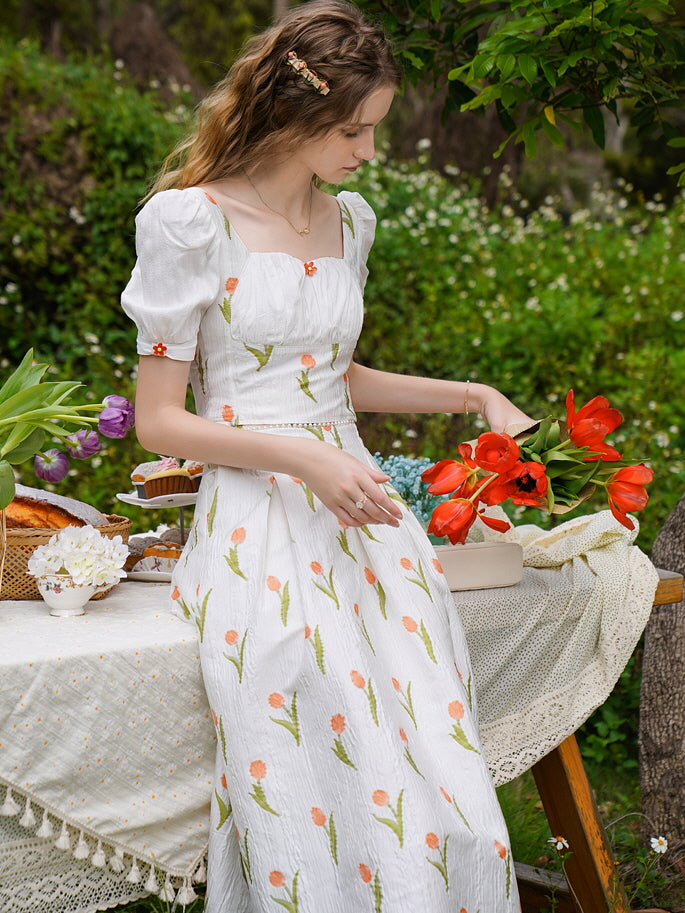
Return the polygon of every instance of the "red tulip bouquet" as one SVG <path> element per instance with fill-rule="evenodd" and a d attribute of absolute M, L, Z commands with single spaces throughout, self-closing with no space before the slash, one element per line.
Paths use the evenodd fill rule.
<path fill-rule="evenodd" d="M 597 487 L 605 488 L 611 513 L 625 527 L 633 530 L 634 524 L 627 514 L 644 508 L 649 500 L 645 485 L 652 480 L 653 471 L 642 463 L 627 460 L 604 439 L 622 423 L 622 415 L 602 396 L 596 396 L 576 412 L 572 389 L 566 397 L 567 414 L 565 423 L 549 415 L 520 441 L 506 433 L 487 432 L 480 435 L 473 448 L 469 442 L 458 446 L 461 460 L 442 460 L 423 472 L 422 477 L 432 495 L 451 495 L 433 510 L 428 532 L 438 536 L 447 536 L 453 544 L 464 543 L 469 530 L 478 516 L 488 527 L 502 532 L 510 528 L 509 522 L 485 515 L 485 508 L 507 502 L 561 514 L 590 497 Z"/>

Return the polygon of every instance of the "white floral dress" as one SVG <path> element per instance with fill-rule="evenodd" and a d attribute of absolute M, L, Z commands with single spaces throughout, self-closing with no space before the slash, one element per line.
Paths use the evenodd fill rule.
<path fill-rule="evenodd" d="M 480 748 L 469 661 L 464 641 L 449 635 L 448 614 L 455 609 L 430 543 L 405 505 L 400 525 L 344 529 L 301 479 L 275 473 L 208 465 L 203 478 L 189 543 L 173 577 L 172 599 L 198 627 L 203 676 L 216 727 L 218 748 L 211 825 L 207 912 L 250 913 L 283 909 L 296 913 L 509 913 L 520 909 L 505 825 Z M 369 205 L 357 193 L 339 193 L 345 256 L 306 263 L 285 253 L 249 252 L 212 198 L 199 188 L 160 192 L 145 205 L 137 220 L 137 263 L 121 302 L 139 328 L 138 351 L 193 362 L 191 376 L 197 411 L 211 421 L 274 434 L 314 437 L 348 451 L 370 466 L 375 463 L 359 438 L 346 375 L 362 323 L 366 259 L 376 223 Z"/>

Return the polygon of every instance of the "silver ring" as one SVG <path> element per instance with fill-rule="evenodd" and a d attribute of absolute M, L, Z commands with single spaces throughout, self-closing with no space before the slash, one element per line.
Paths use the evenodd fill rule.
<path fill-rule="evenodd" d="M 362 498 L 361 498 L 355 502 L 355 507 L 359 510 L 363 509 L 363 508 L 365 504 L 368 499 L 368 494 L 364 493 Z"/>

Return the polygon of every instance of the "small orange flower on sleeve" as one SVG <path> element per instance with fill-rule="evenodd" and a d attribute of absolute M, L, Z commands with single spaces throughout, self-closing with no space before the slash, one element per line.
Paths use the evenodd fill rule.
<path fill-rule="evenodd" d="M 376 581 L 376 577 L 369 567 L 364 567 L 364 575 L 367 582 L 372 586 Z"/>
<path fill-rule="evenodd" d="M 267 585 L 268 589 L 274 592 L 279 590 L 281 586 L 280 580 L 274 576 L 268 576 L 266 580 Z"/>
<path fill-rule="evenodd" d="M 403 624 L 406 630 L 410 633 L 414 633 L 418 630 L 418 626 L 416 621 L 412 617 L 408 616 L 404 616 L 402 619 Z"/>
<path fill-rule="evenodd" d="M 178 600 L 180 597 L 180 592 L 178 587 L 174 585 L 171 595 L 171 599 L 174 600 Z"/>
<path fill-rule="evenodd" d="M 225 635 L 225 640 L 228 645 L 233 645 L 237 642 L 238 638 L 238 633 L 234 630 L 228 630 Z"/>
<path fill-rule="evenodd" d="M 400 563 L 403 569 L 407 570 L 411 570 L 412 568 L 412 563 L 410 559 L 405 557 L 404 557 L 400 559 Z"/>
<path fill-rule="evenodd" d="M 229 277 L 226 281 L 225 286 L 226 291 L 230 294 L 234 293 L 239 281 L 238 278 L 233 277 Z"/>
<path fill-rule="evenodd" d="M 285 877 L 281 872 L 277 871 L 272 871 L 269 876 L 269 880 L 271 884 L 275 887 L 282 887 L 285 882 Z"/>
<path fill-rule="evenodd" d="M 505 846 L 498 841 L 496 839 L 494 842 L 497 852 L 501 859 L 505 858 L 507 854 L 507 850 Z"/>
<path fill-rule="evenodd" d="M 279 709 L 283 706 L 284 702 L 284 697 L 280 693 L 274 692 L 268 697 L 268 702 L 271 707 L 275 709 Z"/>
<path fill-rule="evenodd" d="M 167 351 L 167 347 L 162 343 L 156 343 L 152 348 L 152 353 L 157 356 L 163 357 Z"/>
<path fill-rule="evenodd" d="M 310 567 L 313 573 L 320 575 L 323 573 L 323 568 L 319 562 L 314 561 L 310 563 Z"/>
<path fill-rule="evenodd" d="M 231 542 L 237 545 L 243 543 L 246 537 L 246 532 L 243 527 L 239 527 L 234 530 L 231 535 Z"/>
<path fill-rule="evenodd" d="M 436 558 L 433 559 L 433 564 L 437 572 L 442 574 L 443 573 L 443 569 L 441 565 L 439 560 Z"/>
<path fill-rule="evenodd" d="M 375 805 L 382 807 L 386 806 L 389 801 L 389 797 L 387 793 L 383 790 L 376 790 L 372 795 L 372 799 Z"/>
<path fill-rule="evenodd" d="M 372 879 L 372 873 L 368 866 L 364 864 L 360 864 L 359 867 L 360 876 L 363 882 L 368 884 Z"/>
<path fill-rule="evenodd" d="M 222 774 L 220 780 L 222 787 L 226 790 L 228 789 L 227 780 L 225 774 Z"/>
<path fill-rule="evenodd" d="M 229 405 L 224 405 L 222 409 L 222 420 L 226 422 L 230 422 L 234 419 L 235 415 L 233 408 Z"/>
<path fill-rule="evenodd" d="M 314 261 L 304 262 L 304 269 L 307 276 L 313 276 L 316 271 L 317 271 L 317 267 L 314 265 Z"/>
<path fill-rule="evenodd" d="M 430 832 L 426 834 L 425 841 L 428 847 L 432 849 L 436 849 L 439 845 L 439 839 L 435 833 Z"/>
<path fill-rule="evenodd" d="M 314 358 L 309 354 L 304 354 L 301 358 L 301 363 L 305 369 L 310 369 L 316 366 L 316 362 Z"/>

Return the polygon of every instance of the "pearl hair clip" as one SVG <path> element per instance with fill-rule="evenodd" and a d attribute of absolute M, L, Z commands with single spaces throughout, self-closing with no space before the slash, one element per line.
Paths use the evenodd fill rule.
<path fill-rule="evenodd" d="M 325 96 L 330 93 L 330 88 L 326 82 L 318 77 L 315 72 L 308 68 L 306 61 L 298 57 L 295 51 L 290 50 L 288 53 L 285 61 L 287 65 L 291 66 L 296 72 L 320 94 Z"/>

